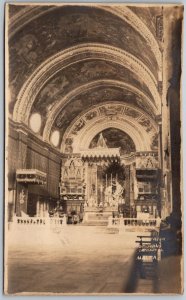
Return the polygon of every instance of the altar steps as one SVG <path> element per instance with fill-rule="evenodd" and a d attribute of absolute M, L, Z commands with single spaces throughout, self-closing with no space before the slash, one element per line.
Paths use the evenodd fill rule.
<path fill-rule="evenodd" d="M 83 223 L 84 225 L 93 226 L 107 226 L 108 224 L 108 220 L 111 215 L 112 217 L 112 212 L 86 212 L 84 218 Z"/>

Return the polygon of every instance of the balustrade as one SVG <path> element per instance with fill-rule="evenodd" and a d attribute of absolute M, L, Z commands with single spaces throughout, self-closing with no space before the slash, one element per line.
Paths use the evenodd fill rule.
<path fill-rule="evenodd" d="M 26 225 L 33 226 L 41 226 L 39 227 L 46 226 L 62 226 L 66 225 L 66 217 L 60 218 L 49 218 L 31 217 L 15 217 L 14 220 L 14 224 L 19 225 L 28 226 Z"/>
<path fill-rule="evenodd" d="M 159 228 L 161 220 L 159 218 L 155 219 L 147 219 L 129 218 L 116 218 L 110 217 L 109 220 L 109 226 L 117 226 L 132 227 L 155 227 Z"/>

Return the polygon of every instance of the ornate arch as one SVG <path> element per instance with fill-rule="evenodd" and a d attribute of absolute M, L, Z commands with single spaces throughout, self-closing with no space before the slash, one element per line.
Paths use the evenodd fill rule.
<path fill-rule="evenodd" d="M 138 89 L 131 85 L 123 82 L 122 81 L 112 80 L 96 80 L 83 85 L 77 88 L 70 92 L 53 106 L 48 116 L 47 115 L 47 120 L 45 126 L 43 134 L 43 138 L 45 141 L 49 141 L 49 138 L 51 130 L 55 120 L 59 113 L 67 103 L 69 103 L 73 98 L 78 96 L 82 93 L 86 91 L 91 90 L 100 86 L 110 86 L 124 88 L 136 94 L 144 100 L 146 104 L 150 106 L 155 115 L 158 113 L 157 107 L 153 104 L 145 94 Z"/>
<path fill-rule="evenodd" d="M 14 121 L 18 122 L 22 122 L 28 125 L 29 117 L 32 106 L 35 100 L 36 96 L 45 83 L 55 74 L 62 69 L 69 65 L 76 63 L 81 60 L 98 59 L 115 62 L 116 64 L 120 64 L 138 74 L 140 78 L 143 78 L 144 83 L 148 86 L 155 101 L 159 110 L 160 110 L 161 106 L 161 99 L 157 87 L 157 82 L 154 76 L 150 70 L 138 59 L 132 55 L 125 51 L 118 48 L 103 44 L 93 44 L 88 43 L 72 47 L 58 53 L 48 59 L 43 63 L 36 69 L 25 83 L 19 93 L 14 109 L 13 117 Z"/>
<path fill-rule="evenodd" d="M 140 131 L 141 128 L 137 127 L 134 123 L 124 120 L 110 120 L 110 121 L 106 118 L 100 118 L 96 123 L 90 124 L 74 139 L 73 150 L 74 153 L 77 153 L 83 150 L 87 150 L 89 147 L 91 141 L 97 134 L 105 129 L 112 127 L 121 130 L 129 135 L 133 141 L 136 147 L 136 151 L 151 151 L 150 143 L 150 139 L 143 129 Z M 65 152 L 64 145 L 63 143 L 61 151 Z"/>
<path fill-rule="evenodd" d="M 132 139 L 134 141 L 137 151 L 151 151 L 151 145 L 153 137 L 157 134 L 158 128 L 155 122 L 148 117 L 141 111 L 129 105 L 125 105 L 118 102 L 118 103 L 109 102 L 103 105 L 98 105 L 88 110 L 74 120 L 74 121 L 66 131 L 64 135 L 61 147 L 61 151 L 65 152 L 66 145 L 70 143 L 72 147 L 74 152 L 78 152 L 82 150 L 86 150 L 94 136 L 101 131 L 107 128 L 112 127 L 120 129 L 127 133 Z"/>

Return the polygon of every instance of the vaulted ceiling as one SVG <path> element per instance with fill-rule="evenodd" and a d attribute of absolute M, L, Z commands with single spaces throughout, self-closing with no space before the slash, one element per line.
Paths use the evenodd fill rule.
<path fill-rule="evenodd" d="M 37 135 L 42 137 L 49 119 L 51 120 L 50 131 L 59 130 L 61 140 L 66 130 L 75 119 L 84 111 L 95 105 L 111 102 L 125 103 L 145 112 L 153 121 L 161 112 L 161 53 L 162 43 L 161 38 L 157 33 L 157 21 L 162 14 L 161 6 L 143 8 L 131 6 L 127 7 L 115 5 L 111 6 L 103 5 L 87 5 L 63 5 L 57 6 L 51 5 L 45 6 L 35 5 L 11 5 L 9 15 L 9 54 L 9 83 L 10 87 L 9 110 L 11 118 L 15 121 L 29 125 L 29 118 L 34 113 L 39 113 L 41 117 L 41 127 Z"/>

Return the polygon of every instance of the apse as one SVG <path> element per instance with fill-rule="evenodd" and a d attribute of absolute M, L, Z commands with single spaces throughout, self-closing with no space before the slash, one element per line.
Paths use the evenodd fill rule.
<path fill-rule="evenodd" d="M 102 135 L 108 148 L 120 148 L 121 155 L 129 154 L 136 151 L 136 148 L 134 143 L 130 136 L 128 134 L 121 130 L 116 128 L 108 128 L 104 130 L 96 135 L 92 140 L 90 144 L 89 148 L 95 148 L 97 147 L 99 138 L 102 133 Z"/>

